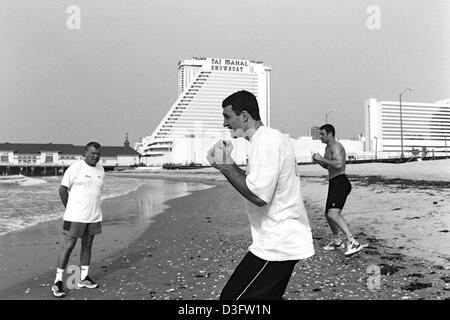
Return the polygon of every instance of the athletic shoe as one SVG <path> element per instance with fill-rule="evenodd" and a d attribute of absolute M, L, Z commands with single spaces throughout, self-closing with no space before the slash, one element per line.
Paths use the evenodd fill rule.
<path fill-rule="evenodd" d="M 337 243 L 333 241 L 327 245 L 323 247 L 324 250 L 329 251 L 337 249 L 344 249 L 345 247 L 344 243 L 342 241 L 339 243 Z"/>
<path fill-rule="evenodd" d="M 77 284 L 81 288 L 87 288 L 91 289 L 99 287 L 98 286 L 98 284 L 93 281 L 89 276 L 86 276 L 86 278 Z"/>
<path fill-rule="evenodd" d="M 57 281 L 52 287 L 52 291 L 54 296 L 60 298 L 65 296 L 66 294 L 63 288 L 63 282 L 61 281 Z"/>
<path fill-rule="evenodd" d="M 360 243 L 356 242 L 348 242 L 347 250 L 344 254 L 348 256 L 356 253 L 360 251 L 365 247 L 368 245 L 361 245 Z"/>

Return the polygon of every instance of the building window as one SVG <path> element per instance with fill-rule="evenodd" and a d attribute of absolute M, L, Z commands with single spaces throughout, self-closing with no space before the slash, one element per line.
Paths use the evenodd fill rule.
<path fill-rule="evenodd" d="M 8 153 L 2 153 L 0 157 L 0 162 L 9 162 Z"/>
<path fill-rule="evenodd" d="M 21 163 L 27 164 L 28 163 L 36 163 L 37 157 L 37 155 L 29 154 L 21 154 L 23 155 L 18 155 L 17 158 L 18 162 Z"/>
<path fill-rule="evenodd" d="M 45 162 L 46 163 L 53 163 L 53 154 L 51 153 L 46 153 Z"/>

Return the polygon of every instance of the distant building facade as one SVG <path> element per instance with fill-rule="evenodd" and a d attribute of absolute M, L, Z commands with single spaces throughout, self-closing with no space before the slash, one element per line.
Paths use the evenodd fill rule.
<path fill-rule="evenodd" d="M 312 154 L 317 152 L 324 156 L 326 145 L 319 139 L 315 139 L 311 136 L 303 136 L 305 137 L 291 138 L 290 140 L 294 148 L 295 155 L 297 163 L 305 163 L 312 162 Z M 364 142 L 360 140 L 340 139 L 336 139 L 341 143 L 345 149 L 347 157 L 347 160 L 356 159 L 365 159 Z"/>
<path fill-rule="evenodd" d="M 365 150 L 369 152 L 379 152 L 396 154 L 400 155 L 402 149 L 401 147 L 403 139 L 403 150 L 405 157 L 410 157 L 422 153 L 432 152 L 437 155 L 447 155 L 450 133 L 450 99 L 443 100 L 432 103 L 402 102 L 402 110 L 400 118 L 400 105 L 399 101 L 380 101 L 372 98 L 364 101 L 365 131 Z"/>
<path fill-rule="evenodd" d="M 60 167 L 64 168 L 69 166 L 73 163 L 83 158 L 85 146 L 77 146 L 70 144 L 35 144 L 13 143 L 0 143 L 0 167 L 6 170 L 1 170 L 5 174 L 7 169 L 14 167 L 37 168 L 47 168 Z M 140 158 L 140 154 L 135 150 L 128 146 L 102 146 L 102 150 L 100 162 L 106 169 L 121 166 L 130 166 L 139 164 Z"/>

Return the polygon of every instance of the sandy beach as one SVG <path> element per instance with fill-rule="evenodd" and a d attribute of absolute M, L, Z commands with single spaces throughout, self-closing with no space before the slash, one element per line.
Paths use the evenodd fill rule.
<path fill-rule="evenodd" d="M 286 300 L 372 299 L 395 300 L 422 299 L 433 300 L 450 299 L 450 226 L 448 194 L 450 190 L 450 159 L 399 164 L 349 164 L 346 169 L 353 187 L 343 212 L 358 240 L 370 246 L 353 257 L 345 257 L 342 252 L 325 252 L 321 247 L 329 241 L 330 231 L 323 214 L 327 188 L 326 171 L 317 165 L 301 165 L 303 195 L 313 232 L 316 255 L 297 264 L 284 296 Z M 69 289 L 66 299 L 97 299 L 170 300 L 174 299 L 197 300 L 213 300 L 218 298 L 225 283 L 246 252 L 251 240 L 244 200 L 213 168 L 186 171 L 134 171 L 113 173 L 118 176 L 148 179 L 164 179 L 172 181 L 206 184 L 210 187 L 167 201 L 159 208 L 161 212 L 145 222 L 132 219 L 140 209 L 140 201 L 151 196 L 144 186 L 122 197 L 105 200 L 103 204 L 104 214 L 114 218 L 105 222 L 104 232 L 95 240 L 90 274 L 101 286 L 97 289 Z M 50 289 L 54 276 L 57 242 L 61 240 L 60 229 L 61 221 L 52 221 L 3 237 L 1 249 L 2 273 L 9 275 L 0 281 L 0 299 L 53 299 Z M 367 284 L 373 268 L 380 270 L 381 289 L 370 290 Z M 69 263 L 78 264 L 78 244 Z"/>

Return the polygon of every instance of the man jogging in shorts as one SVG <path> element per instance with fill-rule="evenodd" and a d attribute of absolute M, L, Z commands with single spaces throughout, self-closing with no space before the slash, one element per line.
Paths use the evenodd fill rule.
<path fill-rule="evenodd" d="M 77 286 L 84 288 L 97 288 L 98 284 L 91 279 L 88 274 L 94 236 L 101 233 L 101 228 L 102 214 L 100 206 L 101 200 L 101 191 L 103 186 L 104 170 L 99 162 L 101 151 L 101 146 L 96 142 L 89 142 L 85 148 L 85 159 L 74 163 L 65 171 L 59 190 L 60 197 L 65 207 L 65 211 L 63 219 L 63 230 L 64 238 L 59 246 L 56 276 L 52 290 L 54 297 L 63 297 L 66 295 L 63 284 L 63 274 L 78 238 L 81 238 L 81 251 L 80 255 L 81 273 L 81 278 Z"/>
<path fill-rule="evenodd" d="M 327 245 L 323 249 L 327 251 L 338 249 L 344 249 L 345 246 L 339 235 L 339 229 L 343 231 L 347 239 L 347 249 L 344 255 L 351 255 L 362 250 L 365 246 L 357 242 L 350 231 L 347 221 L 342 217 L 341 213 L 348 195 L 351 191 L 351 186 L 350 182 L 345 174 L 346 158 L 346 153 L 344 147 L 335 138 L 335 128 L 330 124 L 324 124 L 320 129 L 320 138 L 322 142 L 326 144 L 325 154 L 323 158 L 318 152 L 312 155 L 313 160 L 324 168 L 328 170 L 329 174 L 329 187 L 325 211 L 325 216 L 333 234 L 333 240 Z"/>

